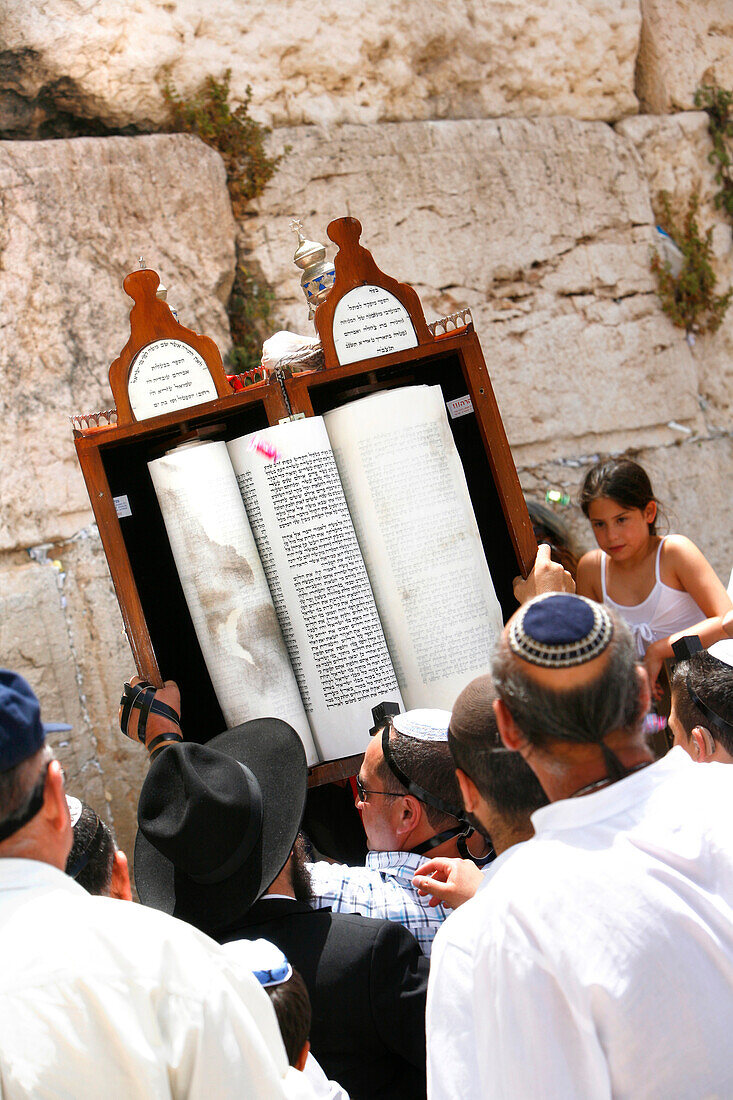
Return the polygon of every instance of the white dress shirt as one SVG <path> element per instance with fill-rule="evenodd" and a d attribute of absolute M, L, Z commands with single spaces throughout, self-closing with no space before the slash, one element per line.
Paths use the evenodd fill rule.
<path fill-rule="evenodd" d="M 733 1059 L 729 1042 L 733 1012 L 733 765 L 695 763 L 678 747 L 661 760 L 598 792 L 557 802 L 536 811 L 532 818 L 536 833 L 495 872 L 487 889 L 476 898 L 480 928 L 474 962 L 474 1006 L 479 1078 L 470 1096 L 522 1100 L 540 1097 L 586 1100 L 661 1098 L 733 1097 Z"/>
<path fill-rule="evenodd" d="M 6 1100 L 72 1100 L 147 1100 L 174 1097 L 207 1100 L 247 1096 L 247 1100 L 313 1096 L 305 1076 L 289 1067 L 270 1000 L 250 971 L 233 960 L 213 941 L 190 926 L 153 909 L 113 899 L 89 896 L 77 883 L 51 865 L 32 860 L 0 859 L 0 1095 Z"/>
<path fill-rule="evenodd" d="M 478 900 L 496 872 L 520 845 L 514 845 L 486 867 L 476 895 L 451 912 L 436 933 L 432 947 L 426 1009 L 427 1081 L 428 1100 L 464 1100 L 474 1094 L 478 1079 L 478 1070 L 472 994 L 473 988 L 473 957 L 481 926 L 482 912 Z"/>

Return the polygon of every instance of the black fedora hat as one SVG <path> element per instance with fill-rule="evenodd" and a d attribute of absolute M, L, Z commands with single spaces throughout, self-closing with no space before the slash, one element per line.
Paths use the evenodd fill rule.
<path fill-rule="evenodd" d="M 215 737 L 204 745 L 186 742 L 167 746 L 152 763 L 140 793 L 134 863 L 135 882 L 141 902 L 197 925 L 207 932 L 227 927 L 243 916 L 284 867 L 300 827 L 307 790 L 307 766 L 302 742 L 293 728 L 277 718 L 253 719 Z"/>

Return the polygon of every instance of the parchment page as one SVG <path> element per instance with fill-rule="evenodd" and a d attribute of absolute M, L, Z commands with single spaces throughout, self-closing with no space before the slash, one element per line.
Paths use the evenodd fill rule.
<path fill-rule="evenodd" d="M 229 450 L 293 666 L 321 757 L 324 761 L 362 752 L 368 743 L 372 722 L 371 707 L 386 699 L 402 702 L 368 579 L 322 418 L 313 417 L 273 427 L 228 443 Z"/>
<path fill-rule="evenodd" d="M 374 394 L 327 413 L 324 418 L 406 707 L 431 707 L 451 709 L 459 692 L 474 677 L 486 671 L 493 641 L 502 628 L 501 612 L 483 550 L 462 467 L 448 423 L 440 387 L 416 386 Z"/>
<path fill-rule="evenodd" d="M 309 765 L 318 762 L 318 756 L 254 540 L 242 502 L 225 442 L 207 442 L 178 448 L 148 464 L 186 600 L 206 664 L 228 728 L 257 717 L 278 717 L 292 725 L 302 739 Z"/>

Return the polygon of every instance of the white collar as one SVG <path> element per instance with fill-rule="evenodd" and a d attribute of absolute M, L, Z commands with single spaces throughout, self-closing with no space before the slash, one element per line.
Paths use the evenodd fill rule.
<path fill-rule="evenodd" d="M 48 863 L 39 860 L 9 857 L 0 859 L 0 890 L 43 886 L 52 886 L 56 888 L 67 889 L 72 892 L 79 891 L 85 892 L 82 887 L 63 871 Z"/>
<path fill-rule="evenodd" d="M 681 746 L 676 746 L 663 757 L 644 768 L 606 787 L 578 798 L 565 798 L 538 809 L 531 816 L 536 835 L 587 825 L 601 820 L 637 803 L 641 793 L 663 781 L 669 775 L 681 768 L 696 765 Z"/>

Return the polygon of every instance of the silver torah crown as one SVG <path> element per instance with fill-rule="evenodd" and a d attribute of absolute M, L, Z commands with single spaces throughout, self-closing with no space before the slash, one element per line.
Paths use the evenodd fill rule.
<path fill-rule="evenodd" d="M 298 236 L 298 245 L 293 258 L 294 264 L 302 270 L 301 286 L 309 307 L 309 320 L 313 319 L 317 306 L 323 302 L 332 288 L 335 277 L 335 269 L 333 263 L 326 260 L 326 249 L 324 245 L 306 239 L 303 233 L 303 228 L 300 220 L 291 220 L 290 227 Z"/>

